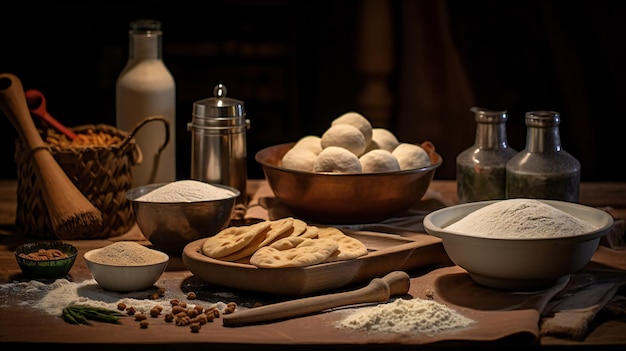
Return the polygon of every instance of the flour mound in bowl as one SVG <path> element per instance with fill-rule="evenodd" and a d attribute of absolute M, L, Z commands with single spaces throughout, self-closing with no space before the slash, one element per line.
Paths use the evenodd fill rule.
<path fill-rule="evenodd" d="M 470 213 L 458 221 L 446 227 L 447 230 L 470 235 L 503 238 L 547 238 L 573 236 L 589 232 L 598 229 L 593 225 L 563 211 L 538 200 L 530 199 L 509 199 L 493 203 Z"/>
<path fill-rule="evenodd" d="M 226 199 L 235 196 L 234 192 L 204 182 L 193 180 L 180 180 L 167 184 L 137 198 L 136 201 L 155 202 L 166 202 L 170 203 L 181 202 L 210 201 L 215 200 Z"/>

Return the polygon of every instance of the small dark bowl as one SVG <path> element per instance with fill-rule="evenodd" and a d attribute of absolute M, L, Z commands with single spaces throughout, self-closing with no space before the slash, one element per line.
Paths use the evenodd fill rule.
<path fill-rule="evenodd" d="M 56 241 L 47 241 L 41 242 L 28 243 L 21 245 L 15 249 L 14 253 L 18 264 L 25 275 L 32 278 L 61 278 L 66 276 L 72 267 L 76 259 L 78 251 L 76 247 L 70 244 Z M 37 251 L 41 249 L 58 249 L 69 257 L 59 259 L 43 260 L 32 260 L 20 256 L 20 254 L 28 254 Z"/>

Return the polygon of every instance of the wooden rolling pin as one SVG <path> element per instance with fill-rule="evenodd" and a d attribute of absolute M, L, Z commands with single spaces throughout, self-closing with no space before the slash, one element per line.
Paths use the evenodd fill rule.
<path fill-rule="evenodd" d="M 91 233 L 97 232 L 103 223 L 102 214 L 76 187 L 68 177 L 52 155 L 40 135 L 29 112 L 22 84 L 20 80 L 13 74 L 0 74 L 0 108 L 9 119 L 16 129 L 19 135 L 28 147 L 34 160 L 37 177 L 55 234 L 60 239 L 70 239 L 87 236 Z"/>
<path fill-rule="evenodd" d="M 375 278 L 366 286 L 356 290 L 331 294 L 309 297 L 257 307 L 246 310 L 239 311 L 223 316 L 223 325 L 233 327 L 268 322 L 306 315 L 332 308 L 362 303 L 382 302 L 386 301 L 392 296 L 403 295 L 408 292 L 410 285 L 410 278 L 407 273 L 400 271 L 394 271 L 381 278 Z"/>

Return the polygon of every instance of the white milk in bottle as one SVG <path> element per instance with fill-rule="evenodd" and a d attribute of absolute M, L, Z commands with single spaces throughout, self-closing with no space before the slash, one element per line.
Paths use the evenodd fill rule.
<path fill-rule="evenodd" d="M 130 23 L 129 40 L 129 60 L 118 78 L 116 88 L 116 120 L 117 128 L 130 133 L 143 120 L 148 117 L 159 116 L 166 119 L 169 125 L 169 143 L 159 154 L 159 150 L 166 140 L 166 126 L 161 122 L 157 121 L 149 122 L 142 126 L 134 136 L 143 156 L 142 162 L 132 168 L 133 187 L 153 183 L 167 182 L 176 180 L 176 135 L 175 108 L 176 102 L 175 81 L 162 59 L 161 36 L 162 38 L 161 22 L 153 20 L 137 20 Z"/>

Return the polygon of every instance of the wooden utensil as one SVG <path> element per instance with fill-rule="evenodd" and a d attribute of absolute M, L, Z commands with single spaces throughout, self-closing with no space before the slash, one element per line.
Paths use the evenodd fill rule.
<path fill-rule="evenodd" d="M 54 232 L 59 239 L 71 239 L 80 235 L 95 232 L 102 226 L 103 222 L 102 214 L 74 185 L 54 158 L 39 134 L 30 115 L 21 81 L 12 73 L 0 74 L 0 108 L 10 120 L 29 149 L 34 160 L 37 176 L 48 211 Z"/>
<path fill-rule="evenodd" d="M 325 310 L 331 308 L 362 303 L 379 302 L 387 301 L 391 296 L 407 294 L 410 286 L 410 278 L 407 273 L 400 271 L 394 271 L 381 278 L 375 278 L 366 286 L 356 290 L 331 294 L 309 297 L 252 308 L 247 310 L 239 311 L 223 316 L 223 325 L 233 327 L 285 319 L 292 317 L 302 316 Z"/>

